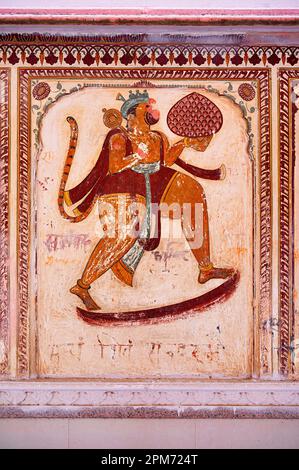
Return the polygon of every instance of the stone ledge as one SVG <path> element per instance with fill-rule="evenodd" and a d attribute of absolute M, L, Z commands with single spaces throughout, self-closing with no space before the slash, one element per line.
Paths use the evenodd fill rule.
<path fill-rule="evenodd" d="M 206 418 L 265 418 L 286 419 L 299 418 L 299 382 L 291 382 L 187 382 L 142 382 L 74 381 L 70 382 L 46 381 L 31 381 L 21 382 L 0 382 L 0 418 L 28 417 L 71 418 L 193 418 L 201 419 Z"/>

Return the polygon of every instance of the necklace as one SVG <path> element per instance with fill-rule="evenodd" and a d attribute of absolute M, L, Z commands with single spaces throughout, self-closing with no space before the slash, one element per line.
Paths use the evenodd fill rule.
<path fill-rule="evenodd" d="M 128 131 L 128 133 L 129 137 L 132 142 L 137 144 L 141 142 L 148 142 L 149 140 L 149 134 L 147 131 L 146 133 L 141 131 L 133 132 Z"/>

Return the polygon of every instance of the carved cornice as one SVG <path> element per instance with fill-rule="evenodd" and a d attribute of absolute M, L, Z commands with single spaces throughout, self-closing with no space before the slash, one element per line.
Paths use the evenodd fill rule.
<path fill-rule="evenodd" d="M 0 9 L 0 23 L 9 24 L 38 24 L 42 23 L 55 24 L 98 24 L 105 25 L 110 24 L 117 25 L 146 24 L 170 25 L 174 24 L 179 25 L 199 25 L 203 26 L 218 25 L 231 25 L 240 24 L 244 25 L 261 24 L 269 25 L 296 24 L 299 17 L 299 9 L 249 9 L 245 10 L 219 9 L 170 9 L 148 8 L 138 7 L 134 9 L 113 9 L 115 10 L 101 8 L 93 9 L 22 9 Z"/>
<path fill-rule="evenodd" d="M 299 418 L 299 383 L 293 382 L 168 382 L 76 382 L 51 382 L 30 381 L 26 382 L 0 382 L 0 417 L 107 417 L 130 418 L 142 417 L 153 418 L 254 418 Z"/>

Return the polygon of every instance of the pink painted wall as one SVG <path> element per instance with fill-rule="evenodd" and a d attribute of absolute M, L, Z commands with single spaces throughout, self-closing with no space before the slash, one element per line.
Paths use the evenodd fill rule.
<path fill-rule="evenodd" d="M 92 448 L 103 449 L 124 448 L 128 449 L 141 448 L 151 449 L 160 448 L 168 449 L 197 448 L 268 448 L 299 449 L 299 420 L 255 420 L 249 419 L 239 420 L 221 419 L 191 420 L 147 420 L 141 419 L 121 420 L 113 419 L 109 420 L 95 419 L 11 419 L 0 421 L 0 448 Z"/>
<path fill-rule="evenodd" d="M 279 9 L 298 8 L 298 0 L 253 0 L 248 4 L 243 3 L 238 0 L 186 0 L 183 3 L 179 0 L 138 0 L 138 2 L 135 0 L 113 0 L 108 3 L 111 8 L 150 8 L 152 9 L 157 8 L 161 9 L 168 8 L 186 9 L 190 8 L 203 9 L 253 9 Z M 82 0 L 54 0 L 49 4 L 48 0 L 14 0 L 13 2 L 8 0 L 1 0 L 0 5 L 1 8 L 22 8 L 26 9 L 33 8 L 49 8 L 53 9 L 58 8 L 66 8 L 70 9 L 75 8 L 83 9 L 90 8 L 107 8 L 108 4 L 106 0 L 85 0 L 83 3 Z"/>

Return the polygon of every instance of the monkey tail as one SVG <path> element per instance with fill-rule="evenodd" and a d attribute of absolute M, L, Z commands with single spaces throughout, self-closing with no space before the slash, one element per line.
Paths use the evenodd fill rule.
<path fill-rule="evenodd" d="M 72 165 L 77 145 L 78 137 L 78 125 L 76 121 L 73 117 L 69 116 L 68 115 L 67 120 L 70 126 L 71 133 L 70 136 L 70 140 L 67 154 L 62 175 L 60 183 L 59 191 L 58 196 L 58 206 L 60 214 L 63 218 L 68 220 L 73 223 L 77 223 L 85 219 L 89 214 L 92 208 L 90 208 L 85 212 L 79 215 L 75 216 L 70 215 L 65 211 L 64 206 L 65 200 L 68 205 L 72 204 L 66 200 L 67 191 L 66 193 L 65 188 Z"/>

